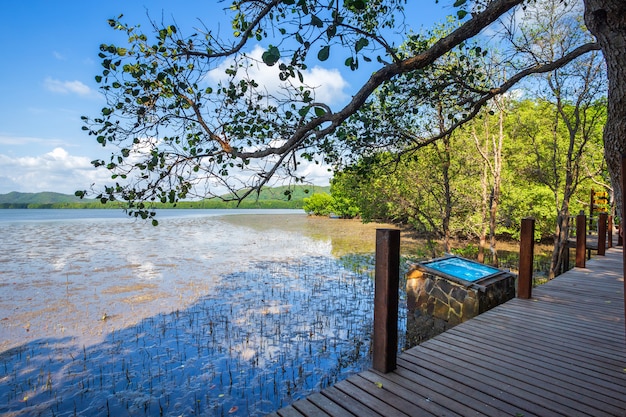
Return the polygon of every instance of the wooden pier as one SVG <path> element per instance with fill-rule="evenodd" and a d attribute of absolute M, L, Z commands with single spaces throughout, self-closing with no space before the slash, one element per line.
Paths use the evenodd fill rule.
<path fill-rule="evenodd" d="M 363 372 L 309 397 L 271 414 L 284 417 L 319 416 L 461 416 L 505 416 L 514 417 L 587 416 L 594 417 L 611 416 L 626 417 L 626 340 L 624 320 L 624 287 L 623 254 L 620 247 L 606 250 L 606 256 L 598 256 L 586 262 L 586 268 L 576 268 L 539 287 L 534 288 L 530 299 L 516 298 L 404 352 L 397 360 L 397 368 L 388 374 L 371 370 Z"/>

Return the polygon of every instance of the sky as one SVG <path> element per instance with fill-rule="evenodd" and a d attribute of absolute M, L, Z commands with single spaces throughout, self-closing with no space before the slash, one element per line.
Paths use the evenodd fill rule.
<path fill-rule="evenodd" d="M 122 34 L 110 28 L 106 20 L 123 14 L 126 22 L 147 27 L 147 14 L 155 20 L 176 21 L 179 25 L 190 27 L 197 24 L 199 18 L 207 26 L 219 24 L 223 33 L 231 29 L 226 10 L 231 1 L 205 0 L 109 0 L 101 2 L 80 0 L 21 0 L 0 2 L 0 14 L 3 18 L 3 35 L 0 39 L 3 61 L 0 67 L 0 193 L 53 191 L 68 194 L 80 189 L 87 189 L 93 184 L 105 184 L 109 177 L 108 170 L 94 168 L 89 161 L 100 158 L 107 159 L 111 151 L 102 147 L 82 129 L 81 115 L 96 117 L 106 102 L 98 90 L 94 77 L 101 72 L 99 45 L 103 43 L 121 44 L 124 40 Z M 320 80 L 322 91 L 331 102 L 344 100 L 357 90 L 367 74 L 353 74 L 340 63 L 330 60 L 311 69 L 310 76 Z M 418 30 L 444 18 L 444 14 L 454 12 L 447 1 L 435 5 L 435 0 L 409 0 L 411 26 Z M 327 170 L 310 169 L 308 176 L 315 184 L 328 185 Z M 262 51 L 261 45 L 250 44 L 250 51 Z M 268 84 L 273 77 L 266 74 Z"/>

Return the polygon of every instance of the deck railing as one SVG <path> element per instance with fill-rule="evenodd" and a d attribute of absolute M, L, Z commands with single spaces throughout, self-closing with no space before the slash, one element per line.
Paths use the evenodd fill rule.
<path fill-rule="evenodd" d="M 380 372 L 387 373 L 393 371 L 396 367 L 398 344 L 398 324 L 400 244 L 400 229 L 376 229 L 375 299 L 374 304 L 373 365 L 374 369 Z M 519 266 L 517 288 L 517 298 L 530 299 L 532 295 L 535 220 L 531 218 L 524 218 L 521 224 Z M 576 216 L 576 267 L 585 267 L 587 244 L 587 217 L 582 213 Z M 607 243 L 607 225 L 612 224 L 605 212 L 598 217 L 598 234 L 597 247 L 598 255 L 604 256 Z"/>

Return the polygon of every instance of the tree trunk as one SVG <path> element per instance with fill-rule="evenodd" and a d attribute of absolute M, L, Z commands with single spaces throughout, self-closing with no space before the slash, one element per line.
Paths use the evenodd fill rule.
<path fill-rule="evenodd" d="M 481 178 L 481 222 L 479 240 L 478 256 L 477 261 L 484 264 L 485 256 L 486 239 L 487 231 L 487 209 L 489 200 L 487 180 L 488 182 L 488 168 L 486 164 L 485 164 Z"/>
<path fill-rule="evenodd" d="M 585 23 L 600 45 L 607 65 L 607 72 L 609 85 L 608 92 L 608 109 L 607 119 L 604 131 L 605 154 L 617 205 L 617 213 L 621 213 L 622 192 L 620 182 L 621 157 L 626 151 L 626 0 L 584 0 L 585 6 Z"/>
<path fill-rule="evenodd" d="M 549 280 L 557 276 L 561 273 L 566 270 L 566 265 L 564 265 L 564 254 L 567 249 L 569 234 L 569 210 L 564 211 L 562 209 L 557 216 L 556 228 L 554 240 L 554 247 L 551 259 L 549 274 Z"/>

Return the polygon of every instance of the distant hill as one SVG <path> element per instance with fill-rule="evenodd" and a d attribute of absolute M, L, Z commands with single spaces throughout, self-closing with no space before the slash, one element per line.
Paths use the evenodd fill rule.
<path fill-rule="evenodd" d="M 0 194 L 0 208 L 113 208 L 111 204 L 103 205 L 98 201 L 90 199 L 81 199 L 77 196 L 51 192 L 29 193 L 11 192 L 7 194 Z M 303 200 L 315 193 L 330 193 L 330 187 L 312 186 L 299 185 L 291 188 L 286 186 L 263 189 L 257 198 L 256 193 L 250 196 L 238 207 L 245 208 L 302 208 Z M 226 203 L 217 199 L 192 202 L 179 202 L 176 207 L 185 208 L 223 208 L 236 207 L 236 203 Z M 285 192 L 291 190 L 291 197 L 289 200 Z M 173 207 L 169 203 L 160 207 Z M 225 194 L 224 198 L 229 197 Z"/>
<path fill-rule="evenodd" d="M 263 188 L 258 196 L 258 201 L 271 200 L 287 200 L 288 198 L 286 192 L 290 192 L 291 196 L 290 200 L 300 200 L 309 197 L 315 193 L 330 193 L 330 186 L 315 186 L 313 185 L 309 186 L 299 185 L 297 186 L 283 186 L 268 188 Z M 245 201 L 252 201 L 257 200 L 257 194 L 253 192 Z M 226 198 L 230 195 L 225 195 L 221 198 Z"/>
<path fill-rule="evenodd" d="M 69 195 L 53 192 L 27 193 L 11 192 L 7 194 L 0 194 L 0 204 L 16 204 L 20 205 L 37 204 L 73 203 L 78 202 L 86 202 L 78 197 L 73 195 Z"/>

